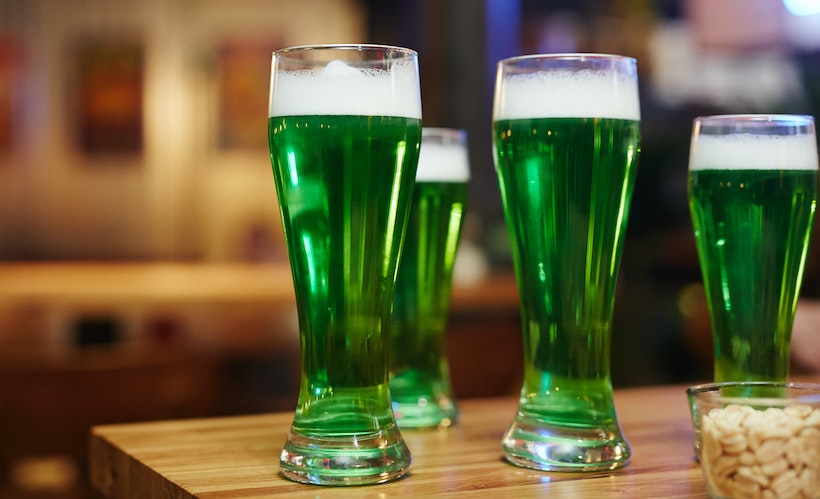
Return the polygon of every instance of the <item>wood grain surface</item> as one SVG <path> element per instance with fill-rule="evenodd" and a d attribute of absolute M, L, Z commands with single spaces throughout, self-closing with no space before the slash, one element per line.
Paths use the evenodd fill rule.
<path fill-rule="evenodd" d="M 90 469 L 93 486 L 107 496 L 118 498 L 259 498 L 285 494 L 294 497 L 368 496 L 381 497 L 453 495 L 460 496 L 532 497 L 548 495 L 559 498 L 613 497 L 636 498 L 708 497 L 699 467 L 693 460 L 693 434 L 683 385 L 618 390 L 615 397 L 622 428 L 633 449 L 633 459 L 626 468 L 612 472 L 586 473 L 541 472 L 514 467 L 503 460 L 499 442 L 516 409 L 514 398 L 472 399 L 460 403 L 462 414 L 459 424 L 446 430 L 415 431 L 405 430 L 403 435 L 413 455 L 413 464 L 408 474 L 398 481 L 380 485 L 332 488 L 294 483 L 279 476 L 278 455 L 285 440 L 292 417 L 292 413 L 282 413 L 93 427 L 90 439 Z"/>

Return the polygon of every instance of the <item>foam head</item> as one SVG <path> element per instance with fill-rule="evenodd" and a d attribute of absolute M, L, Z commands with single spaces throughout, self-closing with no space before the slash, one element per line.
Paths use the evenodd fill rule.
<path fill-rule="evenodd" d="M 275 63 L 272 70 L 269 109 L 269 116 L 330 115 L 386 116 L 416 118 L 421 119 L 421 108 L 417 68 L 414 60 L 394 62 L 389 69 L 358 69 L 340 60 L 334 60 L 322 67 L 290 71 L 277 69 Z"/>
<path fill-rule="evenodd" d="M 693 137 L 690 151 L 689 170 L 716 169 L 805 170 L 818 170 L 818 157 L 814 134 L 792 135 L 758 135 L 746 133 L 724 135 L 697 135 Z"/>
<path fill-rule="evenodd" d="M 437 182 L 466 182 L 470 178 L 468 154 L 465 142 L 434 140 L 426 137 L 422 140 L 416 177 L 416 181 Z"/>
<path fill-rule="evenodd" d="M 503 74 L 500 68 L 494 103 L 494 120 L 564 117 L 573 118 L 610 118 L 636 120 L 640 119 L 637 79 L 633 74 L 625 74 L 614 69 L 587 69 L 575 71 L 563 70 L 546 70 L 524 73 L 511 73 Z"/>

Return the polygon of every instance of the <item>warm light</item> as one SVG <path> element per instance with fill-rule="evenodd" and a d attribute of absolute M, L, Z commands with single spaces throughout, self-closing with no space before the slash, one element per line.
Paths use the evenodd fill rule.
<path fill-rule="evenodd" d="M 820 0 L 783 0 L 783 3 L 790 13 L 796 16 L 807 16 L 820 13 Z"/>

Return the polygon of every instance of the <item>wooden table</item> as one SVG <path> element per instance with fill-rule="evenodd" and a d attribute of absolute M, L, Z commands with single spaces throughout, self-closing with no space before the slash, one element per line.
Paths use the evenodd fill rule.
<path fill-rule="evenodd" d="M 633 498 L 708 497 L 699 467 L 693 460 L 693 434 L 683 385 L 617 390 L 615 398 L 622 427 L 633 448 L 632 462 L 626 468 L 612 472 L 583 474 L 533 471 L 512 466 L 502 459 L 500 440 L 516 409 L 514 398 L 468 399 L 460 404 L 462 416 L 457 426 L 441 431 L 404 431 L 403 435 L 413 455 L 413 464 L 408 474 L 398 481 L 374 486 L 333 488 L 293 483 L 279 476 L 278 457 L 289 428 L 293 413 L 284 413 L 104 426 L 93 427 L 90 440 L 90 472 L 93 485 L 107 496 L 118 498 L 257 498 L 288 494 L 294 497 L 357 496 L 424 496 L 449 494 L 504 497 L 550 496 L 559 498 L 616 497 Z"/>

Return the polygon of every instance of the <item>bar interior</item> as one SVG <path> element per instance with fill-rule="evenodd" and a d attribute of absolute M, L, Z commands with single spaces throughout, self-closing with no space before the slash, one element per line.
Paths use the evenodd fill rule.
<path fill-rule="evenodd" d="M 293 45 L 366 42 L 407 47 L 417 50 L 424 126 L 467 130 L 470 162 L 469 202 L 455 265 L 446 333 L 446 350 L 454 399 L 464 407 L 463 420 L 427 435 L 404 431 L 415 462 L 406 478 L 384 486 L 387 494 L 493 491 L 526 494 L 557 492 L 604 494 L 607 488 L 560 489 L 564 475 L 520 469 L 502 461 L 500 438 L 513 416 L 524 377 L 521 309 L 511 246 L 493 156 L 492 114 L 497 61 L 516 55 L 583 52 L 626 55 L 638 61 L 641 144 L 612 317 L 609 370 L 627 440 L 634 433 L 632 469 L 644 467 L 643 441 L 670 470 L 684 470 L 689 481 L 682 490 L 669 485 L 669 497 L 708 497 L 689 444 L 679 461 L 664 462 L 664 445 L 641 433 L 642 411 L 661 411 L 651 400 L 671 402 L 684 442 L 694 438 L 684 388 L 713 380 L 713 335 L 686 192 L 692 120 L 705 115 L 764 113 L 820 116 L 820 0 L 321 0 L 26 0 L 0 0 L 0 497 L 72 499 L 127 496 L 96 473 L 90 455 L 91 427 L 111 428 L 93 437 L 117 447 L 129 424 L 162 420 L 157 432 L 175 442 L 190 429 L 173 425 L 195 419 L 219 436 L 221 417 L 273 434 L 258 496 L 247 482 L 243 497 L 326 492 L 281 479 L 276 464 L 300 390 L 300 325 L 266 133 L 272 51 Z M 792 332 L 790 378 L 820 382 L 820 231 L 813 230 Z M 492 433 L 485 468 L 447 480 L 446 464 L 429 465 L 438 436 L 465 429 Z M 204 487 L 170 497 L 229 497 L 231 488 Z M 629 490 L 632 478 L 622 472 L 614 490 Z M 455 444 L 469 457 L 466 434 Z M 378 493 L 369 487 L 338 492 Z"/>

